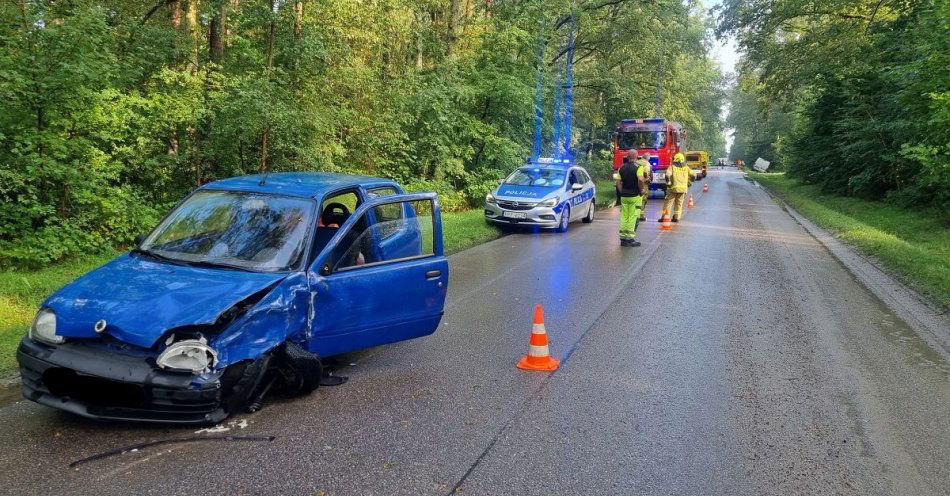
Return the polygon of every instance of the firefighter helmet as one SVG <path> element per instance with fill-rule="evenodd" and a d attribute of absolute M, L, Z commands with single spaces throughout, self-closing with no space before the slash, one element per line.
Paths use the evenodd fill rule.
<path fill-rule="evenodd" d="M 683 154 L 681 153 L 677 153 L 674 157 L 673 162 L 676 163 L 683 163 L 685 162 L 685 158 Z"/>

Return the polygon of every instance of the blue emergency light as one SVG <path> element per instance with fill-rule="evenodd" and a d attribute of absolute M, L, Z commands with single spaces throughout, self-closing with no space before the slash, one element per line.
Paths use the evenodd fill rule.
<path fill-rule="evenodd" d="M 570 159 L 561 159 L 549 157 L 539 157 L 533 162 L 540 164 L 562 164 L 567 165 L 571 163 Z"/>

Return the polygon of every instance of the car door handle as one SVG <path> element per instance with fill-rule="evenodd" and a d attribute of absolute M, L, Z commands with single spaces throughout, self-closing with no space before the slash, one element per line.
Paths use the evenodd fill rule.
<path fill-rule="evenodd" d="M 426 280 L 427 279 L 433 279 L 437 278 L 441 276 L 441 270 L 430 270 L 425 273 Z"/>

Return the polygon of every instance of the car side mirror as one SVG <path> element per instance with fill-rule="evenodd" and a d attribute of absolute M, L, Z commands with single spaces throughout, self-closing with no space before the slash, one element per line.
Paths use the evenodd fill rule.
<path fill-rule="evenodd" d="M 503 184 L 505 179 L 503 178 L 498 178 L 497 181 L 498 184 Z"/>
<path fill-rule="evenodd" d="M 328 262 L 322 266 L 320 270 L 321 275 L 327 276 L 331 274 L 332 271 L 330 266 Z"/>
<path fill-rule="evenodd" d="M 137 234 L 134 239 L 134 243 L 136 246 L 140 246 L 145 240 L 147 236 L 144 234 Z"/>
<path fill-rule="evenodd" d="M 574 191 L 578 191 L 582 189 L 583 189 L 583 184 L 577 183 L 575 183 L 571 185 L 571 190 Z"/>

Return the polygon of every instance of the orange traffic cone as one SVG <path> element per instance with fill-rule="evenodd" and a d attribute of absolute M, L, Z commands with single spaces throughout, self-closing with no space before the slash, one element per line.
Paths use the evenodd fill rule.
<path fill-rule="evenodd" d="M 709 188 L 708 184 L 709 183 L 705 184 L 704 183 L 702 191 L 705 192 L 709 192 Z"/>
<path fill-rule="evenodd" d="M 695 207 L 693 195 L 691 194 L 690 193 L 688 201 L 687 208 L 692 209 Z"/>
<path fill-rule="evenodd" d="M 542 305 L 536 305 L 531 335 L 529 343 L 529 352 L 518 362 L 517 367 L 525 370 L 548 371 L 553 371 L 557 369 L 559 364 L 558 360 L 550 356 L 547 337 L 544 323 Z"/>
<path fill-rule="evenodd" d="M 668 231 L 672 230 L 672 226 L 668 208 L 664 210 L 663 220 L 659 230 Z"/>

